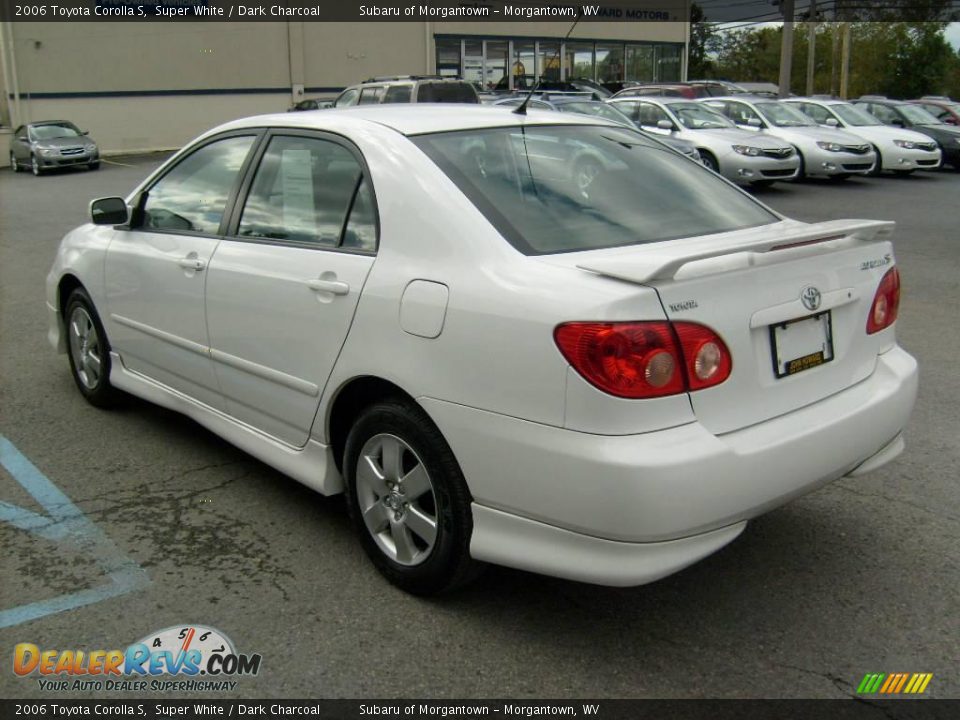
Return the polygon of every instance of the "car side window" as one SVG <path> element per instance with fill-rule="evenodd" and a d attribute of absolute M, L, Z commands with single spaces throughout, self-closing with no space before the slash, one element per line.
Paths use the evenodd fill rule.
<path fill-rule="evenodd" d="M 385 94 L 383 101 L 385 103 L 408 103 L 411 101 L 412 91 L 412 85 L 396 85 L 388 88 Z"/>
<path fill-rule="evenodd" d="M 632 121 L 637 122 L 639 117 L 639 103 L 635 101 L 630 101 L 626 102 L 619 102 L 614 104 L 614 106 L 628 116 Z"/>
<path fill-rule="evenodd" d="M 377 238 L 376 217 L 372 191 L 369 183 L 364 176 L 357 188 L 344 234 L 342 247 L 370 252 L 375 251 Z"/>
<path fill-rule="evenodd" d="M 670 118 L 664 110 L 658 106 L 648 103 L 640 103 L 639 110 L 638 121 L 641 126 L 654 128 L 658 127 L 658 122 L 662 120 L 670 121 Z"/>
<path fill-rule="evenodd" d="M 142 228 L 146 229 L 217 234 L 228 199 L 249 151 L 255 140 L 255 135 L 230 137 L 206 144 L 180 161 L 149 189 L 143 212 Z"/>
<path fill-rule="evenodd" d="M 341 107 L 350 106 L 355 104 L 359 95 L 359 91 L 353 87 L 344 91 L 336 100 L 333 107 Z"/>
<path fill-rule="evenodd" d="M 751 119 L 760 120 L 759 115 L 750 107 L 741 103 L 731 102 L 727 102 L 723 108 L 722 113 L 734 121 L 737 125 L 747 125 Z"/>
<path fill-rule="evenodd" d="M 365 104 L 374 104 L 379 103 L 384 89 L 381 85 L 380 86 L 372 87 L 363 88 L 360 93 L 358 104 L 362 105 Z"/>
<path fill-rule="evenodd" d="M 819 124 L 825 124 L 830 116 L 827 110 L 819 106 L 811 104 L 801 103 L 799 106 L 802 112 L 815 120 Z"/>
<path fill-rule="evenodd" d="M 339 247 L 347 215 L 363 174 L 359 161 L 344 146 L 329 140 L 296 136 L 276 136 L 271 139 L 258 167 L 242 213 L 238 231 L 239 236 L 306 243 L 326 247 Z M 359 208 L 354 234 L 364 234 Z"/>
<path fill-rule="evenodd" d="M 892 109 L 886 106 L 877 104 L 867 104 L 866 109 L 872 114 L 885 124 L 890 124 L 899 119 L 897 113 Z"/>

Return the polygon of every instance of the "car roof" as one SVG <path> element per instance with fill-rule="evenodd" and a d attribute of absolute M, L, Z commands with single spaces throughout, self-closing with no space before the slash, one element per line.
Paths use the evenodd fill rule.
<path fill-rule="evenodd" d="M 790 102 L 801 102 L 825 105 L 852 104 L 856 100 L 829 99 L 823 98 L 815 98 L 803 96 L 784 98 L 783 101 Z"/>
<path fill-rule="evenodd" d="M 31 126 L 42 126 L 47 125 L 68 124 L 73 125 L 72 121 L 64 120 L 44 120 L 40 121 L 33 121 L 25 124 Z"/>
<path fill-rule="evenodd" d="M 338 109 L 328 109 L 295 113 L 279 113 L 249 117 L 233 121 L 210 132 L 253 127 L 291 127 L 323 129 L 359 127 L 369 123 L 379 124 L 405 135 L 499 127 L 545 124 L 554 125 L 560 124 L 581 125 L 613 124 L 600 118 L 574 114 L 560 114 L 544 111 L 539 113 L 533 110 L 526 116 L 519 115 L 504 107 L 449 103 L 432 104 L 419 103 L 415 104 L 375 104 Z"/>

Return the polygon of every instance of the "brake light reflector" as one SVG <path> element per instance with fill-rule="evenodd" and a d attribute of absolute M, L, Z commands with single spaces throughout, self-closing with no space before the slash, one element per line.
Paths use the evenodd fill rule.
<path fill-rule="evenodd" d="M 900 279 L 898 269 L 894 266 L 882 278 L 874 298 L 867 321 L 867 333 L 872 334 L 880 331 L 890 326 L 897 320 L 900 296 Z"/>
<path fill-rule="evenodd" d="M 606 323 L 582 322 L 565 323 L 555 328 L 554 337 L 560 351 L 577 372 L 596 387 L 614 396 L 632 399 L 660 397 L 708 387 L 722 382 L 730 375 L 731 359 L 726 346 L 716 333 L 704 326 L 692 323 L 657 321 Z"/>

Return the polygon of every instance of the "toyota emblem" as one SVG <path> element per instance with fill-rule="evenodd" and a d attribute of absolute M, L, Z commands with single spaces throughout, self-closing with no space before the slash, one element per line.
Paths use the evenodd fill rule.
<path fill-rule="evenodd" d="M 807 286 L 800 292 L 800 299 L 805 307 L 812 312 L 817 310 L 820 306 L 821 302 L 821 293 L 815 286 Z"/>

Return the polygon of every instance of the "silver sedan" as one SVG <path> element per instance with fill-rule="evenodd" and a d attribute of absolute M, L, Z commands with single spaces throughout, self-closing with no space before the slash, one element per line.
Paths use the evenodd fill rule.
<path fill-rule="evenodd" d="M 643 130 L 663 136 L 687 140 L 695 144 L 705 165 L 732 181 L 743 184 L 768 185 L 781 180 L 792 180 L 798 177 L 800 161 L 793 146 L 785 141 L 740 129 L 725 116 L 698 102 L 675 98 L 641 97 L 609 100 L 639 125 Z"/>
<path fill-rule="evenodd" d="M 801 162 L 800 176 L 816 176 L 844 179 L 853 175 L 866 175 L 873 171 L 877 160 L 876 153 L 870 144 L 854 134 L 833 128 L 822 128 L 811 118 L 805 115 L 795 107 L 769 98 L 739 96 L 710 98 L 700 101 L 731 119 L 741 128 L 789 142 L 797 149 Z"/>
<path fill-rule="evenodd" d="M 11 169 L 15 172 L 28 168 L 34 175 L 39 175 L 50 169 L 69 166 L 85 166 L 92 170 L 99 169 L 100 157 L 98 146 L 87 134 L 68 121 L 54 120 L 27 124 L 17 128 L 11 141 L 10 158 Z"/>

